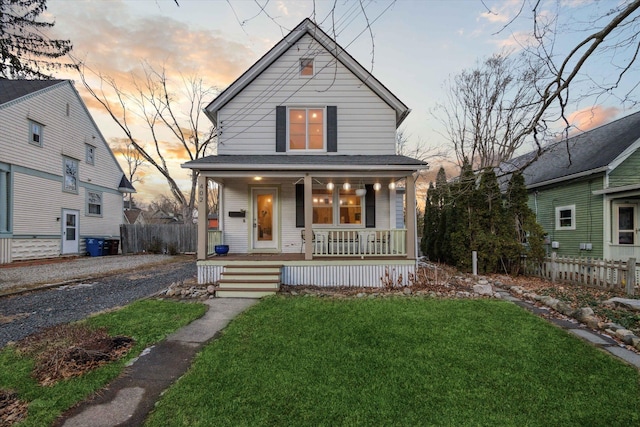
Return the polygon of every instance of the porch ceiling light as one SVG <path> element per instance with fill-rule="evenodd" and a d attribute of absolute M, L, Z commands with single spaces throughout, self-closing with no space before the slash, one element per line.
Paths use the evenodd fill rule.
<path fill-rule="evenodd" d="M 333 183 L 332 182 L 328 182 L 330 183 L 327 183 L 326 188 L 327 190 L 332 191 L 334 188 L 335 187 Z"/>
<path fill-rule="evenodd" d="M 255 180 L 253 181 L 261 181 L 263 178 L 259 176 L 255 176 L 253 179 Z"/>
<path fill-rule="evenodd" d="M 358 188 L 357 190 L 356 188 L 355 194 L 359 197 L 365 196 L 366 194 L 366 189 L 364 188 Z"/>
<path fill-rule="evenodd" d="M 390 182 L 388 186 L 390 190 L 392 190 L 396 188 L 396 186 L 395 182 Z"/>
<path fill-rule="evenodd" d="M 381 184 L 379 182 L 375 182 L 377 183 L 374 183 L 373 187 L 375 191 L 379 191 L 381 188 Z"/>
<path fill-rule="evenodd" d="M 342 187 L 343 189 L 343 190 L 347 191 L 351 189 L 351 185 L 347 182 L 345 182 Z"/>

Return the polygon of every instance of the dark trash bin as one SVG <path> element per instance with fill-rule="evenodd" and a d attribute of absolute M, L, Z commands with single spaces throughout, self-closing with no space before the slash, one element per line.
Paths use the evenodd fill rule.
<path fill-rule="evenodd" d="M 106 255 L 118 255 L 119 247 L 119 240 L 113 239 L 106 239 L 105 242 L 105 246 L 103 250 L 103 254 Z"/>
<path fill-rule="evenodd" d="M 102 255 L 103 249 L 103 243 L 104 243 L 103 239 L 93 238 L 86 238 L 85 241 L 86 247 L 86 251 L 87 255 L 94 257 Z"/>

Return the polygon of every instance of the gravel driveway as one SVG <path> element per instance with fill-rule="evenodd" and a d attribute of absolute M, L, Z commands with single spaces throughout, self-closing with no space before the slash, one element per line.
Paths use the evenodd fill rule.
<path fill-rule="evenodd" d="M 16 341 L 47 327 L 83 319 L 93 313 L 125 305 L 134 301 L 155 294 L 174 282 L 196 277 L 196 264 L 194 258 L 179 258 L 148 255 L 142 256 L 81 258 L 73 261 L 36 266 L 0 269 L 0 290 L 17 284 L 28 289 L 32 283 L 57 283 L 77 278 L 85 278 L 67 285 L 25 293 L 20 295 L 0 297 L 0 348 L 10 341 Z"/>

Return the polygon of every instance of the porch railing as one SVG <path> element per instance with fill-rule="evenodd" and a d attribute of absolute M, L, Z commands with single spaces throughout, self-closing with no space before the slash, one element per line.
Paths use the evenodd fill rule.
<path fill-rule="evenodd" d="M 223 237 L 222 239 L 223 234 L 221 230 L 208 230 L 207 247 L 207 255 L 211 255 L 215 253 L 215 246 L 223 243 Z"/>
<path fill-rule="evenodd" d="M 312 246 L 314 256 L 406 256 L 407 252 L 406 247 L 406 229 L 373 229 L 359 230 L 329 229 L 324 228 L 313 230 Z"/>

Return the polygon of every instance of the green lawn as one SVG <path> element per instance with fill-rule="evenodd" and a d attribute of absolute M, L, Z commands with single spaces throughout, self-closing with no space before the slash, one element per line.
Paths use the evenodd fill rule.
<path fill-rule="evenodd" d="M 105 327 L 111 335 L 126 335 L 134 338 L 137 342 L 126 357 L 80 377 L 62 381 L 51 387 L 42 387 L 30 376 L 34 363 L 33 359 L 18 355 L 12 346 L 5 347 L 0 353 L 0 389 L 10 389 L 18 393 L 20 399 L 29 402 L 28 417 L 20 426 L 48 426 L 66 409 L 81 401 L 119 375 L 127 361 L 136 356 L 146 347 L 163 339 L 170 333 L 203 315 L 206 310 L 205 305 L 152 300 L 141 300 L 117 311 L 92 317 L 86 321 L 90 326 Z"/>
<path fill-rule="evenodd" d="M 276 426 L 396 425 L 551 426 L 623 426 L 640 425 L 640 377 L 638 371 L 510 303 L 495 300 L 363 299 L 338 300 L 314 298 L 288 298 L 280 296 L 266 299 L 234 320 L 221 337 L 203 349 L 189 373 L 167 392 L 148 421 L 149 426 L 271 425 Z"/>

